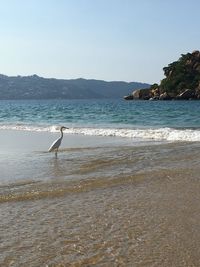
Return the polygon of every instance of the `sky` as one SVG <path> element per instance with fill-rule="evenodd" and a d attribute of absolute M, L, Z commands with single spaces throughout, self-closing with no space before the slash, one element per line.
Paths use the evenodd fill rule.
<path fill-rule="evenodd" d="M 0 0 L 0 73 L 10 76 L 22 75 L 23 76 L 36 74 L 43 77 L 52 78 L 73 79 L 77 78 L 96 79 L 110 81 L 131 81 L 151 83 L 158 83 L 164 78 L 163 67 L 178 59 L 183 54 L 200 49 L 200 18 L 199 14 L 200 6 L 200 0 L 110 0 Z"/>

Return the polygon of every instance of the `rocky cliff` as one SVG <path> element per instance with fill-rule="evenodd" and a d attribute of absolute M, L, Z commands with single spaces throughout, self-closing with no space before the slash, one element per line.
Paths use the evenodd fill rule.
<path fill-rule="evenodd" d="M 129 99 L 155 100 L 173 100 L 171 99 L 180 100 L 191 100 L 195 99 L 200 100 L 200 51 L 195 51 L 191 53 L 182 54 L 180 58 L 176 61 L 163 68 L 165 77 L 160 84 L 154 84 L 148 89 L 139 89 L 135 91 L 130 95 L 129 94 Z"/>

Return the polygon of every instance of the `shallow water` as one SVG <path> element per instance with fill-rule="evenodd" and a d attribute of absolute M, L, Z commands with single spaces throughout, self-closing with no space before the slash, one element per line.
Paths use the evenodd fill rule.
<path fill-rule="evenodd" d="M 53 137 L 46 134 L 36 134 L 29 136 L 21 133 L 17 138 L 16 146 L 12 153 L 4 151 L 1 155 L 0 204 L 0 266 L 93 266 L 200 266 L 200 251 L 199 247 L 200 233 L 200 220 L 199 191 L 200 187 L 199 176 L 200 144 L 183 142 L 175 143 L 136 143 L 119 139 L 92 139 L 84 137 L 66 138 L 57 159 L 50 153 L 46 153 L 46 146 Z M 29 147 L 21 145 L 30 138 L 32 141 Z M 14 135 L 9 133 L 6 140 Z"/>

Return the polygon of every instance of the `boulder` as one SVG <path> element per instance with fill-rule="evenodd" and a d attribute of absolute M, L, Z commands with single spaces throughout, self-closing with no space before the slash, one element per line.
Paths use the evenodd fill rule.
<path fill-rule="evenodd" d="M 152 91 L 148 88 L 144 89 L 139 89 L 135 91 L 134 91 L 132 95 L 133 95 L 133 99 L 149 100 L 152 96 L 151 92 Z"/>
<path fill-rule="evenodd" d="M 124 99 L 127 100 L 133 100 L 133 95 L 127 95 L 129 96 L 124 96 Z"/>
<path fill-rule="evenodd" d="M 195 98 L 195 94 L 194 90 L 190 89 L 185 89 L 183 92 L 176 96 L 176 99 L 181 100 L 188 100 L 194 98 Z"/>
<path fill-rule="evenodd" d="M 172 100 L 172 97 L 168 94 L 166 93 L 168 92 L 166 92 L 162 93 L 159 97 L 159 100 Z"/>
<path fill-rule="evenodd" d="M 198 99 L 200 99 L 200 81 L 198 86 L 195 90 L 195 97 Z"/>
<path fill-rule="evenodd" d="M 132 95 L 133 97 L 133 99 L 139 99 L 140 97 L 140 89 L 133 91 Z"/>

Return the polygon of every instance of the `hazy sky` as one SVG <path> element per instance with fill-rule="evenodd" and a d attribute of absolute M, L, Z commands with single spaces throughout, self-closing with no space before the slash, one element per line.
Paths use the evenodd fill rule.
<path fill-rule="evenodd" d="M 158 82 L 164 77 L 162 68 L 178 58 L 185 53 L 200 49 L 200 0 L 194 0 L 79 0 L 0 0 L 0 73 L 8 75 L 28 75 L 37 74 L 44 77 L 51 77 L 68 79 L 81 77 L 94 79 L 136 81 L 152 83 Z"/>

